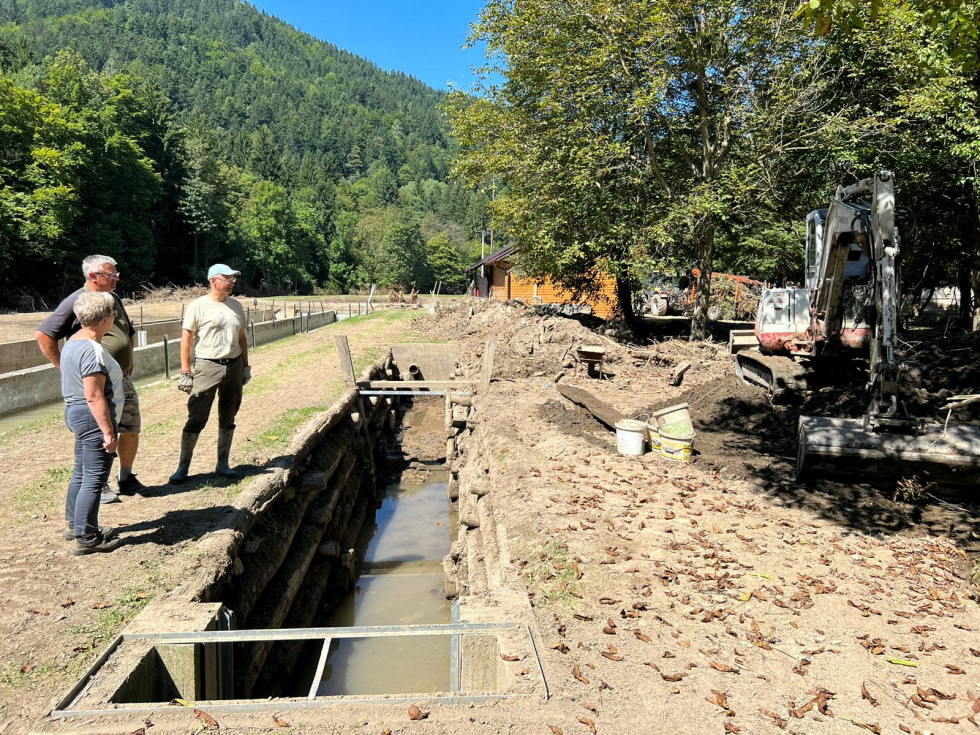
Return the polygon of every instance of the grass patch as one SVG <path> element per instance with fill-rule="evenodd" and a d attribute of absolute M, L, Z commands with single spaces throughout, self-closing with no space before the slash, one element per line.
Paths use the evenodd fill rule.
<path fill-rule="evenodd" d="M 14 508 L 23 521 L 45 515 L 57 515 L 63 504 L 67 486 L 72 474 L 72 467 L 57 467 L 46 471 L 44 479 L 15 491 L 13 498 Z"/>
<path fill-rule="evenodd" d="M 290 409 L 280 416 L 276 424 L 257 437 L 256 442 L 260 447 L 274 451 L 283 450 L 289 445 L 295 431 L 301 424 L 305 424 L 314 414 L 326 410 L 326 406 L 319 405 L 304 408 Z"/>
<path fill-rule="evenodd" d="M 550 603 L 560 603 L 570 608 L 575 604 L 575 598 L 571 593 L 571 585 L 577 578 L 577 565 L 570 562 L 567 544 L 554 540 L 545 542 L 536 562 L 529 563 L 523 568 L 522 573 L 528 593 L 534 595 L 535 607 Z"/>
<path fill-rule="evenodd" d="M 172 433 L 176 429 L 185 421 L 181 418 L 174 417 L 172 418 L 150 424 L 143 427 L 141 431 L 141 435 L 144 439 L 150 437 L 154 437 L 159 435 Z"/>
<path fill-rule="evenodd" d="M 160 575 L 161 562 L 157 560 L 145 560 L 139 564 L 140 572 L 134 572 L 132 576 L 141 574 L 145 577 L 136 584 L 125 587 L 120 596 L 97 611 L 96 620 L 69 627 L 65 633 L 77 639 L 71 642 L 77 645 L 79 637 L 83 637 L 91 652 L 115 636 L 121 627 L 133 618 L 153 599 L 159 595 L 168 592 L 173 586 Z"/>

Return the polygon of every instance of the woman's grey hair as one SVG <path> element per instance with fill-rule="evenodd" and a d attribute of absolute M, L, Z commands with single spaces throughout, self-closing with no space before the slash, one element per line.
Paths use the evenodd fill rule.
<path fill-rule="evenodd" d="M 90 255 L 83 260 L 82 265 L 83 273 L 86 279 L 93 273 L 102 272 L 105 265 L 117 265 L 116 261 L 111 257 L 103 255 Z"/>
<path fill-rule="evenodd" d="M 109 292 L 83 292 L 77 299 L 73 308 L 74 313 L 80 324 L 85 327 L 92 327 L 108 316 L 114 314 L 114 298 Z"/>

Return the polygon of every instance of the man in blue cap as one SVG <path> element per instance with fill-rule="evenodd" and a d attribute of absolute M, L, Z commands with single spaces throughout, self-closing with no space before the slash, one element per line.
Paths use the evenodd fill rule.
<path fill-rule="evenodd" d="M 216 472 L 226 478 L 233 479 L 237 475 L 228 462 L 235 429 L 235 418 L 240 407 L 243 387 L 251 378 L 248 356 L 244 309 L 238 301 L 230 297 L 240 272 L 224 264 L 214 264 L 208 271 L 209 293 L 191 302 L 185 311 L 182 325 L 180 390 L 188 394 L 188 419 L 183 429 L 178 467 L 170 478 L 170 484 L 180 484 L 186 480 L 199 435 L 207 423 L 215 394 L 218 398 L 219 427 Z M 192 352 L 195 358 L 192 370 Z"/>

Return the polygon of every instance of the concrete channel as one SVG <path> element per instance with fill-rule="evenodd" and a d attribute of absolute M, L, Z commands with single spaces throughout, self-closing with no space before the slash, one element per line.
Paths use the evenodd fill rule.
<path fill-rule="evenodd" d="M 0 431 L 8 430 L 27 421 L 45 417 L 48 407 L 61 407 L 60 372 L 37 355 L 37 342 L 30 340 L 17 343 L 7 343 L 0 348 L 16 349 L 15 354 L 34 349 L 30 355 L 31 367 L 0 372 L 0 419 L 7 418 Z M 147 344 L 135 348 L 133 377 L 151 382 L 168 377 L 171 371 L 180 369 L 180 328 L 177 320 L 168 320 L 165 327 L 146 331 L 142 338 Z M 338 321 L 338 314 L 333 311 L 322 311 L 258 322 L 250 321 L 246 330 L 249 345 L 253 347 L 312 330 Z M 12 359 L 1 363 L 0 367 L 20 364 Z"/>
<path fill-rule="evenodd" d="M 477 412 L 479 390 L 489 382 L 489 366 L 480 380 L 459 380 L 457 345 L 394 345 L 380 360 L 355 377 L 344 337 L 338 337 L 338 349 L 349 387 L 337 403 L 298 432 L 283 459 L 239 494 L 226 527 L 210 533 L 199 544 L 200 571 L 163 599 L 155 600 L 116 638 L 51 713 L 55 719 L 172 711 L 169 703 L 178 698 L 207 707 L 210 712 L 265 712 L 359 703 L 408 701 L 419 696 L 448 703 L 514 697 L 547 697 L 547 687 L 527 620 L 500 619 L 500 611 L 466 595 L 471 585 L 466 559 L 483 558 L 484 549 L 466 547 L 462 534 L 475 541 L 472 513 L 479 496 L 477 490 L 460 492 L 460 472 Z M 500 654 L 505 649 L 537 662 L 536 677 L 515 677 Z"/>

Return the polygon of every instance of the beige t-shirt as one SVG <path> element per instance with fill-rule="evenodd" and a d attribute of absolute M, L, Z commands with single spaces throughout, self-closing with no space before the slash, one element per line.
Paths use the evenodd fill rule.
<path fill-rule="evenodd" d="M 186 309 L 182 325 L 183 329 L 197 333 L 197 338 L 194 356 L 209 359 L 235 358 L 241 354 L 241 348 L 238 341 L 239 333 L 245 322 L 244 309 L 237 300 L 230 298 L 223 302 L 214 300 L 206 295 L 191 302 Z"/>

